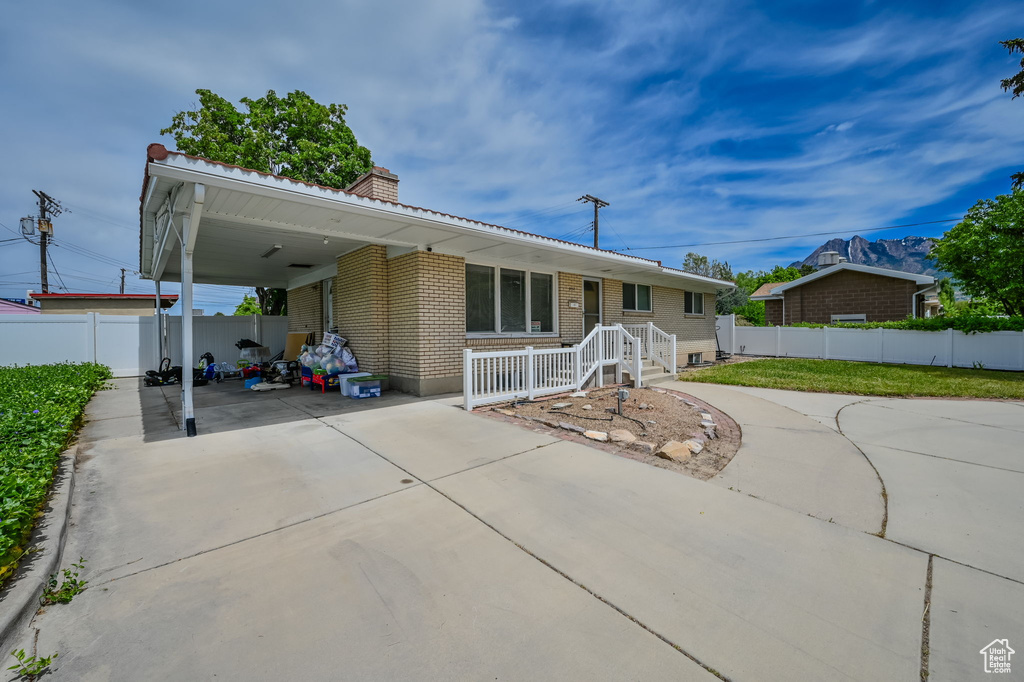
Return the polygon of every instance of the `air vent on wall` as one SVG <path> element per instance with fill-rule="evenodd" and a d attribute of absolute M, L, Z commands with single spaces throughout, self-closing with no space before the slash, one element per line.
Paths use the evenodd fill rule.
<path fill-rule="evenodd" d="M 286 267 L 294 268 L 307 269 L 314 267 L 312 266 L 314 265 L 310 264 L 292 263 L 294 264 L 290 264 Z"/>

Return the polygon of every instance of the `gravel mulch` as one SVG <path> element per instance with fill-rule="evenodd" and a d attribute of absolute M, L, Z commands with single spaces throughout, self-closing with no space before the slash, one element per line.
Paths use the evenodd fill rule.
<path fill-rule="evenodd" d="M 650 388 L 629 389 L 630 397 L 624 402 L 622 416 L 611 412 L 617 408 L 616 394 L 619 387 L 588 390 L 585 396 L 573 397 L 564 394 L 534 401 L 518 401 L 476 410 L 481 414 L 582 443 L 622 456 L 704 480 L 714 477 L 732 459 L 740 444 L 740 430 L 733 420 L 715 408 L 689 395 L 656 387 Z M 683 462 L 660 457 L 654 453 L 670 441 L 696 441 L 701 449 Z M 584 436 L 581 430 L 607 434 L 617 430 L 628 431 L 638 442 L 604 442 Z M 711 415 L 711 421 L 701 415 Z M 706 426 L 709 421 L 715 426 Z"/>

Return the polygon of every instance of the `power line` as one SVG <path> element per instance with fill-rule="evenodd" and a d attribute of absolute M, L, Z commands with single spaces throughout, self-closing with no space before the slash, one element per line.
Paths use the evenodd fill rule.
<path fill-rule="evenodd" d="M 54 273 L 57 277 L 57 278 L 65 292 L 68 292 L 69 290 L 66 286 L 61 275 L 57 269 L 52 257 L 52 253 L 48 253 L 47 256 L 51 266 L 53 267 Z"/>
<path fill-rule="evenodd" d="M 840 234 L 846 234 L 850 232 L 865 233 L 901 228 L 906 228 L 952 222 L 959 222 L 962 218 L 947 219 L 931 221 L 865 229 L 857 229 L 853 228 L 842 230 L 794 235 L 738 240 L 700 243 L 673 245 L 628 248 L 623 250 L 630 251 L 695 247 L 702 246 L 751 243 L 771 241 Z"/>

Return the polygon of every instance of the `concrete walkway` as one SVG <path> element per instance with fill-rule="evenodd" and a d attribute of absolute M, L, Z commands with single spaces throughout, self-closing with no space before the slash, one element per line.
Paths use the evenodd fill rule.
<path fill-rule="evenodd" d="M 762 498 L 691 478 L 458 410 L 454 400 L 419 400 L 393 394 L 377 400 L 355 401 L 294 390 L 271 394 L 243 393 L 230 384 L 203 390 L 199 437 L 185 440 L 175 428 L 173 393 L 118 380 L 118 389 L 96 396 L 82 442 L 67 558 L 87 557 L 90 587 L 69 605 L 50 607 L 36 618 L 25 644 L 44 655 L 59 650 L 52 680 L 489 679 L 735 679 L 917 679 L 922 661 L 922 624 L 930 562 L 933 579 L 930 657 L 932 679 L 964 679 L 981 669 L 978 650 L 994 638 L 1021 633 L 1022 585 L 871 535 L 877 509 L 858 513 L 850 496 L 835 505 L 845 522 L 822 520 L 828 495 L 805 494 L 818 513 Z M 838 447 L 840 434 L 778 404 L 735 391 L 712 402 L 743 423 L 745 443 L 784 433 L 807 452 Z M 878 505 L 868 477 L 846 450 L 823 458 L 802 482 L 812 489 L 841 474 L 856 482 L 866 506 Z M 758 457 L 753 448 L 729 466 Z"/>

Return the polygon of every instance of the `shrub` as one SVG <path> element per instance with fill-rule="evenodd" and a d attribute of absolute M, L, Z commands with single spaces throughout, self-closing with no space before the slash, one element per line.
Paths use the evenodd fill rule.
<path fill-rule="evenodd" d="M 108 367 L 91 363 L 73 364 L 64 363 L 53 365 L 14 367 L 0 367 L 0 583 L 12 573 L 25 550 L 24 546 L 49 493 L 60 455 L 77 429 L 83 410 L 91 397 L 111 375 Z"/>
<path fill-rule="evenodd" d="M 995 317 L 961 315 L 957 316 L 944 316 L 928 318 L 911 318 L 895 321 L 883 322 L 822 324 L 801 322 L 790 325 L 796 327 L 817 328 L 828 326 L 833 328 L 874 329 L 878 328 L 923 331 L 944 331 L 951 328 L 966 333 L 973 333 L 999 331 L 1024 331 L 1024 317 Z"/>

